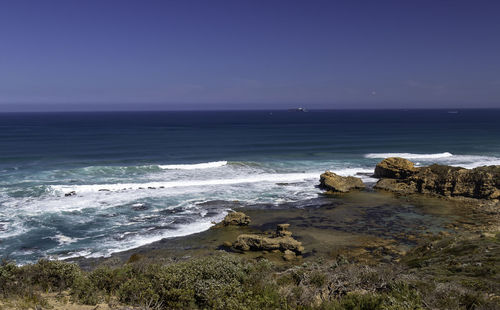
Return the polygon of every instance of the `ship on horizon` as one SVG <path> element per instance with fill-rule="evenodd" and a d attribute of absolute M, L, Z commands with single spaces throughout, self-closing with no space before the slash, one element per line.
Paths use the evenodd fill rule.
<path fill-rule="evenodd" d="M 297 107 L 297 108 L 288 109 L 288 112 L 308 112 L 305 108 L 301 107 Z"/>

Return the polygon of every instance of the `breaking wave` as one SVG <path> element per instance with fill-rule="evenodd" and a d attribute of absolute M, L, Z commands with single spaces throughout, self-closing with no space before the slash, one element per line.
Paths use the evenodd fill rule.
<path fill-rule="evenodd" d="M 297 173 L 275 174 L 264 174 L 235 178 L 200 180 L 156 181 L 158 182 L 134 183 L 123 183 L 101 184 L 73 185 L 52 185 L 49 187 L 57 193 L 63 193 L 74 192 L 79 193 L 117 191 L 152 189 L 162 189 L 180 187 L 194 187 L 220 185 L 228 185 L 244 183 L 275 182 L 303 181 L 309 179 L 317 179 L 319 175 L 319 171 L 314 173 Z"/>
<path fill-rule="evenodd" d="M 192 170 L 201 169 L 216 168 L 221 167 L 227 165 L 228 161 L 216 161 L 214 162 L 201 163 L 193 164 L 184 164 L 162 165 L 158 165 L 158 167 L 162 169 L 173 170 Z"/>
<path fill-rule="evenodd" d="M 371 158 L 375 159 L 379 158 L 398 157 L 400 157 L 408 159 L 432 159 L 449 158 L 454 156 L 454 155 L 448 152 L 445 152 L 441 153 L 426 154 L 404 153 L 373 153 L 365 154 L 364 157 L 367 158 Z"/>
<path fill-rule="evenodd" d="M 376 159 L 380 159 L 390 157 L 400 157 L 416 161 L 416 165 L 425 165 L 435 163 L 462 167 L 471 169 L 482 166 L 493 165 L 500 165 L 500 157 L 477 155 L 456 155 L 449 152 L 444 152 L 442 153 L 425 154 L 403 153 L 371 153 L 363 155 L 365 158 Z"/>

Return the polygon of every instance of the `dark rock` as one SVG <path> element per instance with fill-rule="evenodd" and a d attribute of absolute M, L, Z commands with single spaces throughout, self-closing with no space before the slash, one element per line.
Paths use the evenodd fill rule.
<path fill-rule="evenodd" d="M 148 206 L 144 204 L 140 203 L 139 203 L 132 205 L 132 209 L 135 211 L 140 211 L 147 210 L 148 208 Z"/>
<path fill-rule="evenodd" d="M 324 172 L 326 173 L 321 174 L 320 179 L 320 187 L 324 189 L 331 190 L 335 192 L 340 192 L 344 193 L 354 189 L 364 189 L 365 185 L 360 178 L 350 176 L 346 177 L 341 176 L 329 171 Z"/>
<path fill-rule="evenodd" d="M 63 194 L 67 197 L 71 196 L 75 196 L 76 194 L 76 192 L 74 191 L 73 191 Z"/>

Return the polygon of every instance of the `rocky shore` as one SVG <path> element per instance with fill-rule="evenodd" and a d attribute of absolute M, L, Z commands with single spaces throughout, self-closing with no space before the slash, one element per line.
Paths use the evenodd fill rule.
<path fill-rule="evenodd" d="M 372 189 L 364 184 L 360 178 L 340 176 L 332 172 L 326 172 L 320 176 L 319 186 L 327 195 L 295 204 L 272 208 L 264 206 L 239 207 L 238 212 L 229 212 L 225 219 L 206 232 L 186 237 L 167 239 L 139 249 L 115 254 L 112 258 L 76 260 L 79 266 L 65 262 L 43 262 L 21 267 L 4 262 L 0 267 L 0 309 L 199 309 L 496 309 L 500 308 L 500 169 L 497 165 L 470 169 L 440 165 L 417 167 L 411 161 L 401 158 L 387 158 L 376 165 L 373 176 L 379 179 Z"/>
<path fill-rule="evenodd" d="M 400 194 L 426 194 L 450 198 L 469 198 L 481 200 L 490 200 L 496 202 L 500 197 L 500 166 L 486 166 L 470 169 L 452 166 L 434 164 L 429 166 L 416 167 L 414 163 L 406 159 L 397 157 L 391 157 L 383 160 L 375 166 L 373 177 L 379 179 L 373 189 L 384 190 Z M 330 193 L 346 193 L 353 190 L 361 190 L 367 188 L 360 178 L 349 176 L 340 176 L 330 171 L 321 174 L 319 187 L 326 190 Z"/>
<path fill-rule="evenodd" d="M 406 159 L 393 157 L 385 159 L 376 166 L 374 176 L 380 179 L 375 186 L 375 188 L 403 194 L 417 193 L 438 195 L 446 197 L 459 197 L 492 200 L 498 200 L 500 197 L 500 166 L 487 166 L 470 169 L 436 164 L 425 167 L 415 167 L 414 163 Z"/>

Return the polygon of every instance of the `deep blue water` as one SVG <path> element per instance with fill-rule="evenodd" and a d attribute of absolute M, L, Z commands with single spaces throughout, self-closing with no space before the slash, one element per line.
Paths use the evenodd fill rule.
<path fill-rule="evenodd" d="M 421 165 L 435 162 L 472 167 L 489 164 L 500 164 L 500 110 L 412 110 L 408 111 L 312 111 L 305 113 L 278 111 L 70 113 L 21 113 L 0 114 L 0 255 L 16 259 L 20 262 L 30 261 L 44 256 L 101 256 L 142 245 L 165 237 L 189 234 L 207 229 L 212 221 L 220 219 L 227 211 L 224 207 L 206 206 L 203 202 L 215 200 L 238 200 L 244 203 L 278 203 L 316 197 L 319 190 L 314 187 L 321 172 L 327 169 L 346 175 L 361 173 L 365 181 L 375 181 L 366 176 L 381 158 L 393 155 L 405 156 Z M 73 191 L 77 194 L 67 197 L 63 195 Z M 278 185 L 290 181 L 290 186 Z"/>

